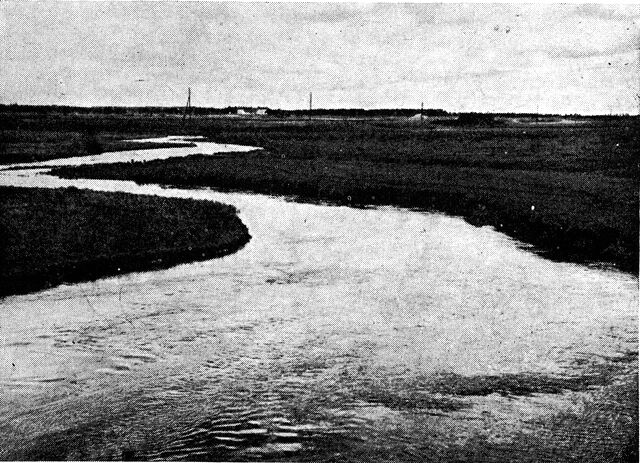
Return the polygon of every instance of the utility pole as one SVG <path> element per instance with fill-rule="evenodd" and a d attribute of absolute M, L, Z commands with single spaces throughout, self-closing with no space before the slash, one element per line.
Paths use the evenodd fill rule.
<path fill-rule="evenodd" d="M 423 124 L 424 114 L 424 104 L 422 101 L 421 105 L 421 109 L 420 116 L 421 124 Z"/>
<path fill-rule="evenodd" d="M 189 119 L 191 119 L 191 89 L 189 86 L 188 91 L 188 96 L 186 105 L 184 110 L 183 117 L 183 125 L 184 125 L 187 115 L 188 112 L 189 114 Z"/>
<path fill-rule="evenodd" d="M 312 105 L 313 99 L 312 92 L 310 92 L 309 97 L 309 120 L 311 120 L 312 110 Z"/>

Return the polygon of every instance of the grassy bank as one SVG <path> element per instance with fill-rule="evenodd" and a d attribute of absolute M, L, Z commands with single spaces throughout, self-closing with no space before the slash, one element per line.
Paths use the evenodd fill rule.
<path fill-rule="evenodd" d="M 112 133 L 100 133 L 81 127 L 66 129 L 50 130 L 43 127 L 37 129 L 17 130 L 0 130 L 0 165 L 5 164 L 46 161 L 53 159 L 97 154 L 105 152 L 134 150 L 172 147 L 185 145 L 176 143 L 132 142 L 125 140 L 130 137 L 145 138 L 147 134 L 132 134 L 131 136 Z"/>
<path fill-rule="evenodd" d="M 237 216 L 234 207 L 210 202 L 114 193 L 104 193 L 84 191 L 73 188 L 57 190 L 0 187 L 0 296 L 21 293 L 48 287 L 64 282 L 82 281 L 132 271 L 168 267 L 178 263 L 205 259 L 230 253 L 244 245 L 250 238 L 248 231 Z"/>
<path fill-rule="evenodd" d="M 632 118 L 606 123 L 593 123 L 588 126 L 551 127 L 475 127 L 442 129 L 389 122 L 242 122 L 220 122 L 207 133 L 215 141 L 263 146 L 267 150 L 241 156 L 225 155 L 214 158 L 199 156 L 155 162 L 55 169 L 60 176 L 125 179 L 146 183 L 162 183 L 185 186 L 209 186 L 230 190 L 245 190 L 270 194 L 295 195 L 311 200 L 326 200 L 349 205 L 387 204 L 436 210 L 462 216 L 475 225 L 491 225 L 513 237 L 532 244 L 550 258 L 576 262 L 605 262 L 634 273 L 638 271 L 638 225 L 637 170 L 639 146 Z"/>
<path fill-rule="evenodd" d="M 180 114 L 153 113 L 63 112 L 54 108 L 35 112 L 2 112 L 0 120 L 4 128 L 0 138 L 0 163 L 73 156 L 84 149 L 88 154 L 95 138 L 101 150 L 126 149 L 123 139 L 182 133 L 205 136 L 213 141 L 265 147 L 262 155 L 224 156 L 213 160 L 166 161 L 145 165 L 66 169 L 58 172 L 67 176 L 85 176 L 135 179 L 139 181 L 245 190 L 273 194 L 296 195 L 311 200 L 327 200 L 347 204 L 385 204 L 432 209 L 463 216 L 476 225 L 489 225 L 535 246 L 551 258 L 577 262 L 607 262 L 634 273 L 638 273 L 638 155 L 640 151 L 638 117 L 602 117 L 580 118 L 573 124 L 540 125 L 533 123 L 517 123 L 507 117 L 487 125 L 417 123 L 401 118 L 346 118 L 339 120 L 288 118 L 243 119 L 196 116 L 184 126 Z"/>

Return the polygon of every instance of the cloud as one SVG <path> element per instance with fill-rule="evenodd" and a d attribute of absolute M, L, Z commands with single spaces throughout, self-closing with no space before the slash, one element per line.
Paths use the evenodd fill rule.
<path fill-rule="evenodd" d="M 294 6 L 288 11 L 292 18 L 297 21 L 313 23 L 326 23 L 333 24 L 351 21 L 362 15 L 362 10 L 356 6 L 347 4 L 306 4 L 304 8 Z"/>
<path fill-rule="evenodd" d="M 610 6 L 598 4 L 579 4 L 568 14 L 586 18 L 595 18 L 607 21 L 613 21 L 636 22 L 640 19 L 640 5 L 620 5 Z"/>
<path fill-rule="evenodd" d="M 636 51 L 638 48 L 637 44 L 630 42 L 624 42 L 601 49 L 587 47 L 581 48 L 566 48 L 560 47 L 548 49 L 544 52 L 550 57 L 555 58 L 582 59 L 596 57 L 612 57 L 618 55 Z"/>
<path fill-rule="evenodd" d="M 592 111 L 594 106 L 583 95 L 609 93 L 612 100 L 617 91 L 610 82 L 627 85 L 637 66 L 596 67 L 626 55 L 638 47 L 638 22 L 632 7 L 591 8 L 584 5 L 392 4 L 224 3 L 197 2 L 27 3 L 0 2 L 0 59 L 0 96 L 2 102 L 92 104 L 176 104 L 177 95 L 189 85 L 194 89 L 194 104 L 218 106 L 244 104 L 303 107 L 309 91 L 327 106 L 367 105 L 371 107 L 414 106 L 421 96 L 433 107 L 497 110 L 526 109 L 543 93 L 549 111 Z M 635 107 L 634 100 L 623 98 L 619 105 L 627 111 Z"/>

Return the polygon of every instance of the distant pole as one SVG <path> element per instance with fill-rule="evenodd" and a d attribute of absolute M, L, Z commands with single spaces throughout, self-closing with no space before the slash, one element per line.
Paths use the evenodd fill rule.
<path fill-rule="evenodd" d="M 187 115 L 188 112 L 189 114 L 189 119 L 191 119 L 191 89 L 189 86 L 188 91 L 188 96 L 186 105 L 184 110 L 183 117 L 183 125 L 184 125 Z"/>
<path fill-rule="evenodd" d="M 310 92 L 309 97 L 309 120 L 311 120 L 312 108 L 313 99 L 312 92 Z"/>
<path fill-rule="evenodd" d="M 421 109 L 420 116 L 421 124 L 423 124 L 424 114 L 424 104 L 422 101 L 421 105 Z"/>

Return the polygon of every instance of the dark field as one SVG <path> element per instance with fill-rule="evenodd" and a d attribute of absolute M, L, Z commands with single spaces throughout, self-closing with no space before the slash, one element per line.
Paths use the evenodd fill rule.
<path fill-rule="evenodd" d="M 157 143 L 142 143 L 125 141 L 131 138 L 145 138 L 144 134 L 121 135 L 113 133 L 105 133 L 97 134 L 91 129 L 82 128 L 81 123 L 76 127 L 62 127 L 57 130 L 51 130 L 47 127 L 23 130 L 19 129 L 9 130 L 0 130 L 0 165 L 5 164 L 46 161 L 51 159 L 91 155 L 105 152 L 183 146 L 185 144 Z"/>
<path fill-rule="evenodd" d="M 582 120 L 580 124 L 562 125 L 515 124 L 505 119 L 491 125 L 474 126 L 421 124 L 397 119 L 341 120 L 289 120 L 195 119 L 188 128 L 189 133 L 207 136 L 211 141 L 259 146 L 266 150 L 240 156 L 198 157 L 134 164 L 55 169 L 56 174 L 68 177 L 112 178 L 187 186 L 209 186 L 222 189 L 297 196 L 303 199 L 329 201 L 356 206 L 386 204 L 439 211 L 461 216 L 475 225 L 492 225 L 502 232 L 533 245 L 549 258 L 584 263 L 608 264 L 633 273 L 638 272 L 638 121 L 631 117 Z M 178 119 L 158 118 L 149 121 L 147 132 L 178 129 Z M 141 131 L 144 121 L 133 118 L 130 129 Z M 103 120 L 104 130 L 116 125 L 116 119 Z"/>
<path fill-rule="evenodd" d="M 167 267 L 178 263 L 205 259 L 234 252 L 250 239 L 247 229 L 237 216 L 235 208 L 217 203 L 114 193 L 85 192 L 73 188 L 56 190 L 0 187 L 0 296 L 37 290 L 68 281 L 80 281 L 132 271 Z"/>

